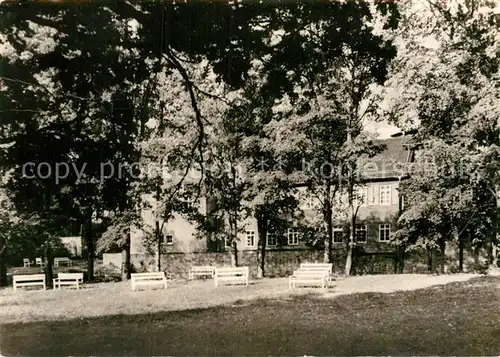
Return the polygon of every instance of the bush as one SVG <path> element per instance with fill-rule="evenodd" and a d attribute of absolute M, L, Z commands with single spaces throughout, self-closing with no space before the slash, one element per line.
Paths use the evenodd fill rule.
<path fill-rule="evenodd" d="M 114 282 L 121 281 L 121 269 L 113 264 L 108 264 L 110 265 L 99 267 L 101 268 L 96 269 L 94 276 L 96 282 Z"/>

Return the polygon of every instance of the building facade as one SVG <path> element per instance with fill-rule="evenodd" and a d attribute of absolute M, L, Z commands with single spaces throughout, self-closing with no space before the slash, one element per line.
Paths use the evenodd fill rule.
<path fill-rule="evenodd" d="M 356 249 L 363 254 L 394 254 L 394 247 L 389 244 L 390 234 L 395 230 L 402 203 L 399 193 L 399 185 L 407 176 L 407 168 L 413 157 L 412 152 L 407 145 L 408 137 L 401 136 L 380 141 L 385 149 L 375 157 L 359 162 L 359 174 L 363 175 L 363 185 L 357 187 L 356 206 L 359 206 L 356 222 Z M 230 263 L 225 242 L 213 242 L 198 236 L 194 224 L 177 214 L 163 229 L 162 255 L 167 269 L 171 271 L 176 270 L 178 265 L 213 264 L 225 265 Z M 269 266 L 284 264 L 296 265 L 300 261 L 322 260 L 322 248 L 303 239 L 300 230 L 292 225 L 284 234 L 279 236 L 273 232 L 269 232 L 265 238 L 267 251 L 266 262 Z M 255 265 L 259 237 L 256 219 L 249 219 L 241 224 L 245 227 L 236 240 L 241 264 Z M 143 267 L 153 268 L 155 259 L 144 243 L 145 232 L 137 230 L 132 232 L 131 253 L 133 262 Z M 336 216 L 333 240 L 334 256 L 339 258 L 339 266 L 343 266 L 343 259 L 347 233 L 346 216 L 340 212 L 335 212 Z M 313 218 L 318 215 L 317 204 L 305 186 L 297 186 L 299 203 L 305 217 Z M 154 218 L 152 209 L 143 211 L 144 220 L 149 227 L 154 227 Z M 199 204 L 202 212 L 207 210 L 207 201 L 203 198 Z M 345 198 L 340 197 L 340 202 Z"/>

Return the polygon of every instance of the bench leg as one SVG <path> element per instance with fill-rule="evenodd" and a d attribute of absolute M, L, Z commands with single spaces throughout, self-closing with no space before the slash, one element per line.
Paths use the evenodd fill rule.
<path fill-rule="evenodd" d="M 218 287 L 218 281 L 219 280 L 215 279 L 214 278 L 215 286 Z"/>
<path fill-rule="evenodd" d="M 17 290 L 17 286 L 15 282 L 13 285 L 13 291 L 16 292 Z"/>

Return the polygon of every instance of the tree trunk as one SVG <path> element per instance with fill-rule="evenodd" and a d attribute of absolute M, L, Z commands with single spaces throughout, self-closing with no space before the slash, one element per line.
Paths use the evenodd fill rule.
<path fill-rule="evenodd" d="M 458 269 L 461 274 L 463 271 L 464 252 L 464 242 L 462 238 L 463 237 L 459 237 L 459 265 Z"/>
<path fill-rule="evenodd" d="M 497 243 L 496 241 L 492 243 L 492 248 L 491 252 L 492 252 L 491 266 L 494 268 L 498 268 L 498 250 Z"/>
<path fill-rule="evenodd" d="M 405 254 L 406 246 L 404 242 L 401 243 L 401 244 L 396 247 L 397 263 L 397 269 L 396 273 L 401 274 L 403 274 L 404 270 L 404 266 Z M 398 219 L 397 224 L 398 228 L 402 228 L 401 227 L 399 223 L 399 219 L 401 216 L 403 212 L 403 196 L 402 194 L 398 194 Z M 401 179 L 399 179 L 398 187 L 401 187 L 400 182 L 401 184 Z"/>
<path fill-rule="evenodd" d="M 351 218 L 349 223 L 350 227 L 349 234 L 349 239 L 347 248 L 347 252 L 344 275 L 348 277 L 351 273 L 352 264 L 353 256 L 353 250 L 355 242 L 355 228 L 356 218 L 353 204 L 354 184 L 352 175 L 353 175 L 352 169 L 353 169 L 352 165 L 349 165 L 347 174 L 348 174 L 347 186 L 348 190 L 348 200 L 351 211 Z M 351 127 L 348 127 L 347 133 L 346 144 L 351 146 L 352 142 L 352 138 Z"/>
<path fill-rule="evenodd" d="M 7 265 L 5 261 L 4 257 L 0 257 L 0 287 L 9 285 L 8 284 L 7 273 Z"/>
<path fill-rule="evenodd" d="M 473 251 L 474 265 L 475 263 L 475 268 L 476 270 L 480 263 L 480 256 L 479 252 L 480 250 L 478 246 L 474 246 Z"/>
<path fill-rule="evenodd" d="M 262 279 L 265 275 L 265 262 L 266 246 L 267 242 L 266 241 L 268 230 L 268 221 L 266 216 L 264 213 L 256 214 L 257 218 L 258 237 L 257 258 L 257 278 Z"/>
<path fill-rule="evenodd" d="M 399 264 L 398 265 L 398 272 L 399 274 L 403 274 L 404 272 L 405 254 L 406 247 L 404 243 L 402 245 L 397 248 L 399 248 L 398 257 Z"/>
<path fill-rule="evenodd" d="M 446 246 L 446 242 L 445 238 L 441 238 L 439 242 L 440 256 L 439 274 L 443 274 L 445 273 L 446 259 L 446 254 L 445 250 Z"/>
<path fill-rule="evenodd" d="M 257 278 L 261 279 L 265 277 L 265 266 L 266 246 L 266 239 L 264 236 L 262 239 L 261 237 L 262 242 L 260 246 L 260 248 L 257 255 L 258 263 L 258 267 Z"/>
<path fill-rule="evenodd" d="M 230 253 L 231 257 L 231 266 L 234 267 L 238 267 L 238 259 L 237 234 L 238 230 L 237 229 L 237 222 L 231 218 L 230 218 L 229 222 L 230 226 L 231 244 Z"/>
<path fill-rule="evenodd" d="M 90 211 L 85 218 L 85 239 L 87 247 L 87 282 L 92 282 L 94 279 L 94 244 L 92 228 L 92 215 Z"/>
<path fill-rule="evenodd" d="M 130 230 L 127 230 L 126 235 L 125 251 L 125 261 L 123 265 L 122 274 L 122 280 L 129 280 L 131 276 L 131 270 L 132 266 L 131 265 L 130 236 Z"/>
<path fill-rule="evenodd" d="M 46 285 L 49 287 L 53 287 L 53 277 L 52 256 L 52 250 L 51 243 L 47 242 L 45 246 L 45 259 L 46 259 L 45 263 L 45 267 Z"/>
<path fill-rule="evenodd" d="M 346 259 L 345 270 L 344 274 L 347 276 L 349 276 L 351 272 L 352 263 L 353 253 L 353 247 L 350 243 L 347 249 L 347 255 Z"/>
<path fill-rule="evenodd" d="M 428 269 L 428 273 L 431 274 L 433 273 L 432 258 L 432 248 L 431 250 L 428 246 L 427 248 L 427 259 Z"/>
<path fill-rule="evenodd" d="M 351 208 L 352 212 L 351 216 L 349 234 L 349 240 L 347 250 L 347 254 L 345 268 L 345 275 L 348 276 L 351 274 L 351 270 L 352 266 L 354 250 L 355 242 L 356 217 L 356 215 L 351 202 Z"/>
<path fill-rule="evenodd" d="M 496 233 L 493 240 L 492 245 L 492 254 L 491 265 L 494 269 L 498 269 L 498 244 L 500 241 L 500 185 L 497 185 L 495 190 L 496 194 L 496 204 L 497 210 L 499 213 L 497 215 Z"/>
<path fill-rule="evenodd" d="M 156 267 L 158 272 L 161 272 L 161 258 L 162 242 L 160 230 L 160 225 L 159 221 L 156 221 L 155 224 L 156 225 L 155 230 L 155 235 L 157 246 Z"/>
<path fill-rule="evenodd" d="M 325 213 L 325 217 L 327 233 L 325 241 L 324 254 L 324 263 L 331 263 L 332 254 L 333 234 L 333 225 L 332 218 L 333 214 L 332 211 L 331 206 L 327 207 Z M 328 205 L 329 205 L 331 204 L 329 202 Z"/>
<path fill-rule="evenodd" d="M 7 277 L 7 272 L 6 255 L 7 257 L 6 250 L 6 245 L 5 238 L 1 237 L 0 237 L 0 287 L 9 285 L 8 284 Z"/>
<path fill-rule="evenodd" d="M 352 263 L 353 259 L 354 239 L 354 233 L 350 231 L 349 236 L 349 240 L 347 248 L 347 253 L 345 266 L 345 270 L 344 272 L 345 276 L 349 276 L 351 273 Z"/>
<path fill-rule="evenodd" d="M 238 267 L 238 255 L 237 242 L 233 240 L 231 244 L 231 252 L 230 250 L 231 258 L 231 266 L 234 267 Z"/>

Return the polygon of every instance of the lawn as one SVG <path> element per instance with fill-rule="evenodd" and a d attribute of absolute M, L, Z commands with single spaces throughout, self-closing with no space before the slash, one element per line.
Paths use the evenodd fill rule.
<path fill-rule="evenodd" d="M 500 278 L 482 277 L 423 289 L 386 293 L 349 293 L 347 286 L 355 279 L 339 285 L 340 291 L 336 297 L 333 293 L 309 295 L 307 290 L 299 294 L 284 294 L 280 288 L 264 285 L 247 287 L 223 287 L 213 291 L 203 282 L 188 288 L 199 294 L 204 290 L 206 299 L 216 296 L 226 296 L 226 303 L 220 306 L 175 311 L 153 312 L 136 315 L 124 314 L 98 317 L 62 318 L 58 321 L 46 321 L 38 315 L 38 321 L 0 325 L 0 350 L 5 356 L 24 355 L 32 356 L 91 355 L 135 356 L 152 355 L 341 355 L 498 355 L 500 351 Z M 85 310 L 87 303 L 93 304 L 92 299 L 85 299 L 86 292 L 65 292 L 69 294 L 83 294 L 79 300 L 81 310 Z M 159 299 L 162 291 L 136 293 L 138 298 L 152 295 Z M 41 299 L 42 295 L 55 297 L 64 292 L 39 292 L 37 299 Z M 19 297 L 26 306 L 30 302 L 22 298 L 36 296 L 37 292 L 28 292 Z M 0 300 L 1 310 L 7 306 L 4 294 Z M 171 303 L 177 306 L 176 295 L 169 295 Z M 108 299 L 122 300 L 119 294 Z M 179 287 L 178 294 L 187 288 Z M 233 300 L 239 295 L 245 298 Z M 407 280 L 403 274 L 399 279 Z M 268 297 L 259 299 L 259 295 Z"/>

